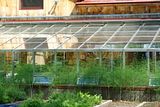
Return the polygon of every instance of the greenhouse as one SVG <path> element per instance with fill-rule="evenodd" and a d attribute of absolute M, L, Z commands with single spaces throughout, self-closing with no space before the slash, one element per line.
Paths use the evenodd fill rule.
<path fill-rule="evenodd" d="M 14 82 L 19 83 L 35 83 L 61 85 L 72 85 L 97 85 L 126 87 L 127 86 L 159 86 L 160 84 L 160 38 L 160 20 L 152 19 L 153 20 L 149 20 L 113 21 L 108 21 L 100 22 L 96 21 L 92 22 L 84 22 L 52 23 L 11 23 L 1 24 L 0 29 L 1 36 L 0 37 L 0 66 L 1 76 L 5 75 L 9 78 L 14 80 Z"/>

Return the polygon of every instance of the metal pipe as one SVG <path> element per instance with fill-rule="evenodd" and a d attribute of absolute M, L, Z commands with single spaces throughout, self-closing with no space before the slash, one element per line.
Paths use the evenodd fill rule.
<path fill-rule="evenodd" d="M 77 71 L 77 78 L 80 72 L 80 53 L 78 51 L 76 54 L 76 61 L 77 69 L 76 67 Z"/>
<path fill-rule="evenodd" d="M 123 69 L 125 69 L 126 62 L 126 58 L 125 51 L 123 51 Z"/>
<path fill-rule="evenodd" d="M 147 72 L 149 78 L 150 75 L 150 54 L 148 50 L 147 55 Z"/>

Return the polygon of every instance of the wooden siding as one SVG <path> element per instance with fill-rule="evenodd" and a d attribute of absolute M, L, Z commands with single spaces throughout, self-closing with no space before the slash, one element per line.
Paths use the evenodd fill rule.
<path fill-rule="evenodd" d="M 51 14 L 49 13 L 54 5 L 54 4 L 53 0 L 43 0 L 45 1 L 43 6 L 45 7 L 42 9 L 26 10 L 21 10 L 20 7 L 20 0 L 0 0 L 0 16 L 46 16 Z"/>
<path fill-rule="evenodd" d="M 120 4 L 95 4 L 89 5 L 85 4 L 81 5 L 77 5 L 73 13 L 74 14 L 81 14 L 79 15 L 88 14 L 129 14 L 144 13 L 159 13 L 160 11 L 160 3 L 129 3 L 125 4 L 124 3 Z"/>
<path fill-rule="evenodd" d="M 0 16 L 55 16 L 53 15 L 60 16 L 70 16 L 71 14 L 74 15 L 84 15 L 89 14 L 87 15 L 94 14 L 125 14 L 144 13 L 160 13 L 160 2 L 149 2 L 143 3 L 145 2 L 139 3 L 121 3 L 115 4 L 117 3 L 111 4 L 106 3 L 100 4 L 80 4 L 74 3 L 77 1 L 75 0 L 61 0 L 57 3 L 56 7 L 54 0 L 44 0 L 44 5 L 43 9 L 39 9 L 25 10 L 20 9 L 20 0 L 0 0 Z"/>

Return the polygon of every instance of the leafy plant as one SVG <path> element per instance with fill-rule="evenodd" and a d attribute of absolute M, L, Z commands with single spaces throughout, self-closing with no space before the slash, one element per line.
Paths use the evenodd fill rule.
<path fill-rule="evenodd" d="M 16 74 L 15 81 L 15 82 L 20 83 L 27 84 L 31 84 L 33 79 L 33 65 L 29 64 L 19 64 L 21 65 L 17 65 L 16 70 L 17 76 Z"/>
<path fill-rule="evenodd" d="M 0 104 L 4 102 L 5 93 L 5 89 L 1 83 L 0 85 Z"/>
<path fill-rule="evenodd" d="M 46 74 L 51 76 L 52 74 L 54 84 L 75 84 L 76 82 L 76 76 L 77 78 L 76 71 L 76 67 L 74 66 L 69 66 L 65 65 L 67 66 L 63 65 L 64 66 L 60 65 L 52 65 L 47 67 L 48 74 Z"/>
<path fill-rule="evenodd" d="M 42 99 L 36 98 L 32 98 L 34 99 L 30 98 L 28 99 L 21 104 L 20 107 L 44 107 L 44 103 Z"/>
<path fill-rule="evenodd" d="M 101 96 L 97 95 L 91 95 L 87 93 L 78 92 L 78 93 L 65 92 L 63 93 L 55 93 L 50 96 L 48 102 L 48 106 L 46 107 L 93 107 L 95 105 L 100 103 L 102 99 Z"/>
<path fill-rule="evenodd" d="M 24 100 L 26 97 L 26 93 L 22 90 L 15 86 L 10 84 L 9 85 L 7 84 L 8 85 L 4 84 L 0 84 L 0 103 L 11 103 L 12 102 Z"/>
<path fill-rule="evenodd" d="M 8 97 L 8 102 L 20 101 L 25 99 L 26 97 L 26 93 L 20 89 L 14 86 L 9 86 L 11 87 L 7 88 L 6 93 L 5 92 L 7 99 Z"/>

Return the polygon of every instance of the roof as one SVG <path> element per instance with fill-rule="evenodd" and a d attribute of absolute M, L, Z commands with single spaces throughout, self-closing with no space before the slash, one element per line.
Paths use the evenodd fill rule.
<path fill-rule="evenodd" d="M 45 50 L 52 51 L 135 51 L 139 52 L 144 51 L 154 51 L 152 50 L 160 51 L 160 20 L 154 20 L 150 21 L 132 21 L 100 22 L 94 22 L 68 23 L 55 23 L 27 24 L 23 23 L 17 24 L 2 24 L 0 27 L 0 51 L 47 51 Z"/>
<path fill-rule="evenodd" d="M 77 4 L 108 4 L 112 3 L 110 4 L 115 3 L 115 4 L 122 3 L 145 3 L 156 2 L 160 2 L 159 0 L 80 0 L 82 1 L 78 1 Z"/>

